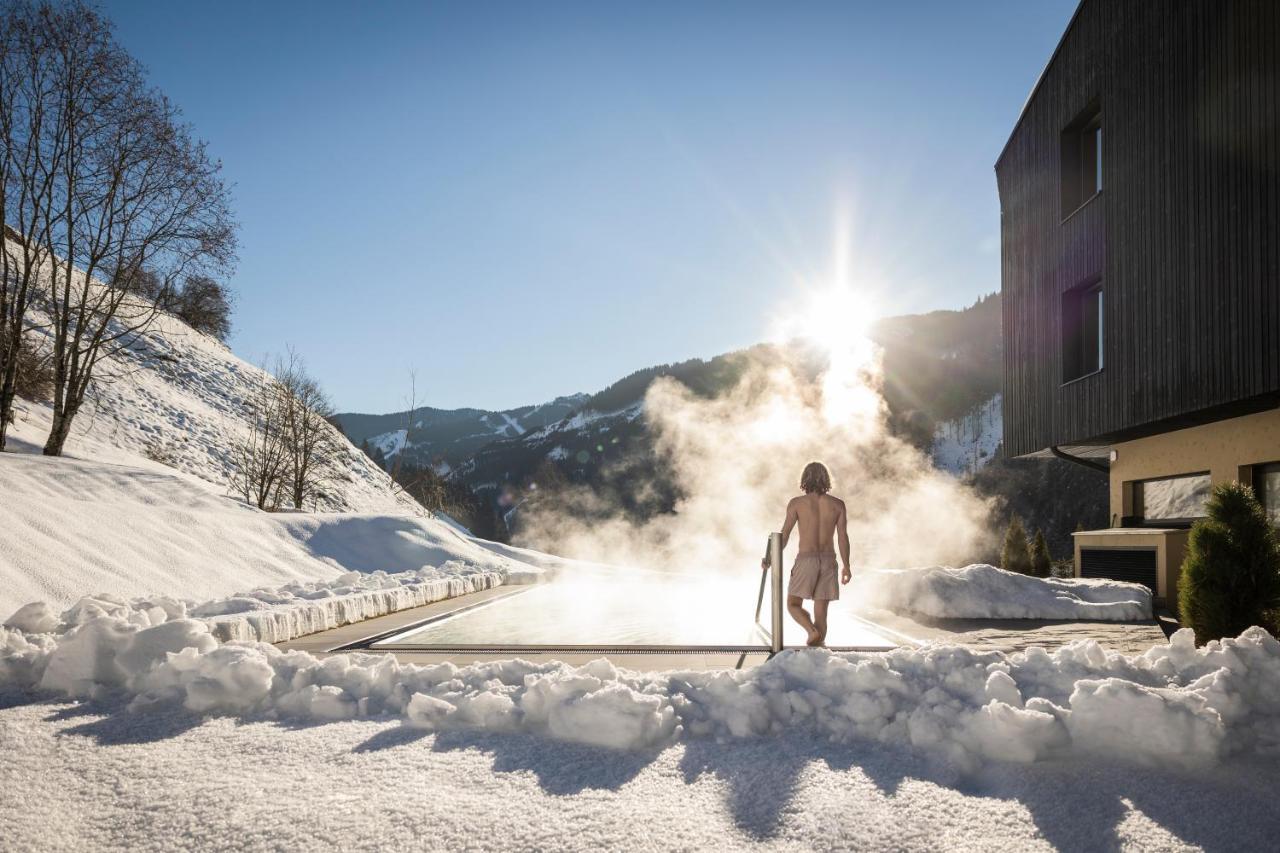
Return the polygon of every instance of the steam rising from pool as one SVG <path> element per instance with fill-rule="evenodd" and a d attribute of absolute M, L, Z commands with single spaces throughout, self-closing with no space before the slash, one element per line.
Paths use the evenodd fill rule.
<path fill-rule="evenodd" d="M 817 302 L 816 314 L 784 326 L 784 334 L 816 328 L 828 358 L 816 374 L 803 345 L 783 343 L 748 355 L 748 364 L 731 391 L 714 398 L 699 397 L 670 377 L 653 382 L 644 400 L 644 414 L 657 451 L 682 495 L 673 513 L 635 522 L 586 486 L 568 490 L 558 501 L 539 500 L 522 518 L 521 541 L 565 556 L 621 566 L 641 566 L 692 575 L 756 573 L 768 532 L 780 529 L 787 500 L 798 493 L 799 474 L 807 461 L 822 460 L 831 469 L 835 494 L 847 502 L 854 566 L 958 565 L 980 554 L 989 538 L 989 504 L 948 474 L 936 470 L 924 453 L 889 433 L 879 350 L 864 333 L 868 317 L 854 314 L 839 322 L 840 311 L 859 311 L 858 302 L 837 296 Z M 624 487 L 642 491 L 652 484 L 630 465 Z"/>

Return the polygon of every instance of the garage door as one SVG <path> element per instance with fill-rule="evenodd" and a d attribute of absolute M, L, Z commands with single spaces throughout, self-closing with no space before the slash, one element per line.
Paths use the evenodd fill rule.
<path fill-rule="evenodd" d="M 1088 578 L 1104 578 L 1145 584 L 1155 594 L 1157 587 L 1156 550 L 1135 548 L 1081 548 L 1081 576 Z"/>

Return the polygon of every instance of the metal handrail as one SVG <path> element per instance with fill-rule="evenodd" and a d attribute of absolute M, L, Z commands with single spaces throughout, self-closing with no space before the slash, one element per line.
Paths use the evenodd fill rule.
<path fill-rule="evenodd" d="M 769 535 L 767 550 L 768 568 L 762 571 L 761 581 L 755 613 L 755 626 L 769 643 L 771 655 L 780 652 L 783 647 L 782 574 L 782 547 L 781 534 L 776 532 Z M 771 580 L 771 626 L 767 630 L 760 622 L 760 618 L 766 585 Z"/>

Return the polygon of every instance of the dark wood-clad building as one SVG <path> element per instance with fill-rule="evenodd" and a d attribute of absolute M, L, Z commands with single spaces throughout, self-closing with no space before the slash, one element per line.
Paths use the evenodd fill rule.
<path fill-rule="evenodd" d="M 996 165 L 1002 216 L 1002 283 L 1005 354 L 1004 441 L 1008 455 L 1059 455 L 1097 466 L 1110 474 L 1112 528 L 1076 535 L 1076 573 L 1142 580 L 1171 600 L 1190 522 L 1200 516 L 1211 484 L 1232 478 L 1251 483 L 1280 522 L 1280 3 L 1273 0 L 1083 0 L 1035 87 Z"/>

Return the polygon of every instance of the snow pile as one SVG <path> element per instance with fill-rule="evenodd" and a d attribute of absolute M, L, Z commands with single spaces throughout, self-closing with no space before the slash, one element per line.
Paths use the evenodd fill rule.
<path fill-rule="evenodd" d="M 1152 619 L 1152 593 L 1144 585 L 1104 579 L 1061 578 L 1039 578 L 1006 571 L 987 564 L 975 564 L 960 568 L 938 566 L 898 570 L 875 570 L 856 575 L 850 597 L 864 607 L 914 613 L 937 618 L 1044 619 L 1118 621 L 1136 621 Z"/>
<path fill-rule="evenodd" d="M 760 667 L 743 671 L 630 673 L 599 660 L 582 667 L 515 660 L 457 666 L 403 664 L 388 655 L 335 655 L 324 659 L 255 642 L 218 643 L 207 622 L 187 617 L 170 602 L 156 601 L 147 606 L 114 611 L 91 601 L 70 615 L 62 633 L 31 634 L 47 614 L 29 613 L 0 631 L 0 683 L 84 697 L 123 690 L 134 710 L 178 702 L 193 711 L 272 719 L 327 720 L 391 716 L 425 729 L 472 728 L 533 733 L 600 746 L 629 749 L 659 748 L 681 738 L 746 738 L 802 729 L 836 741 L 866 740 L 914 747 L 969 768 L 989 759 L 1028 762 L 1047 758 L 1093 755 L 1181 767 L 1203 766 L 1235 754 L 1280 755 L 1280 643 L 1260 629 L 1197 649 L 1189 630 L 1139 656 L 1126 656 L 1083 640 L 1054 651 L 1033 649 L 1020 653 L 978 652 L 958 645 L 843 655 L 815 649 L 786 652 Z"/>
<path fill-rule="evenodd" d="M 146 627 L 189 617 L 207 622 L 214 637 L 221 641 L 256 641 L 275 643 L 509 583 L 531 583 L 539 578 L 536 570 L 502 573 L 487 571 L 457 560 L 439 566 L 404 572 L 346 573 L 330 581 L 295 582 L 276 588 L 260 588 L 200 603 L 164 596 L 135 598 L 129 601 L 104 593 L 82 597 L 75 605 L 60 613 L 44 601 L 23 605 L 4 622 L 4 626 L 37 637 L 68 633 L 99 617 L 110 617 Z"/>
<path fill-rule="evenodd" d="M 208 619 L 214 634 L 221 640 L 253 640 L 274 643 L 459 596 L 498 586 L 504 582 L 503 575 L 493 572 L 474 571 L 465 564 L 452 561 L 437 569 L 428 567 L 416 572 L 362 574 L 349 572 L 332 581 L 290 584 L 277 589 L 261 589 L 205 603 L 191 609 L 191 615 Z M 523 573 L 507 580 L 528 581 L 534 576 Z"/>

